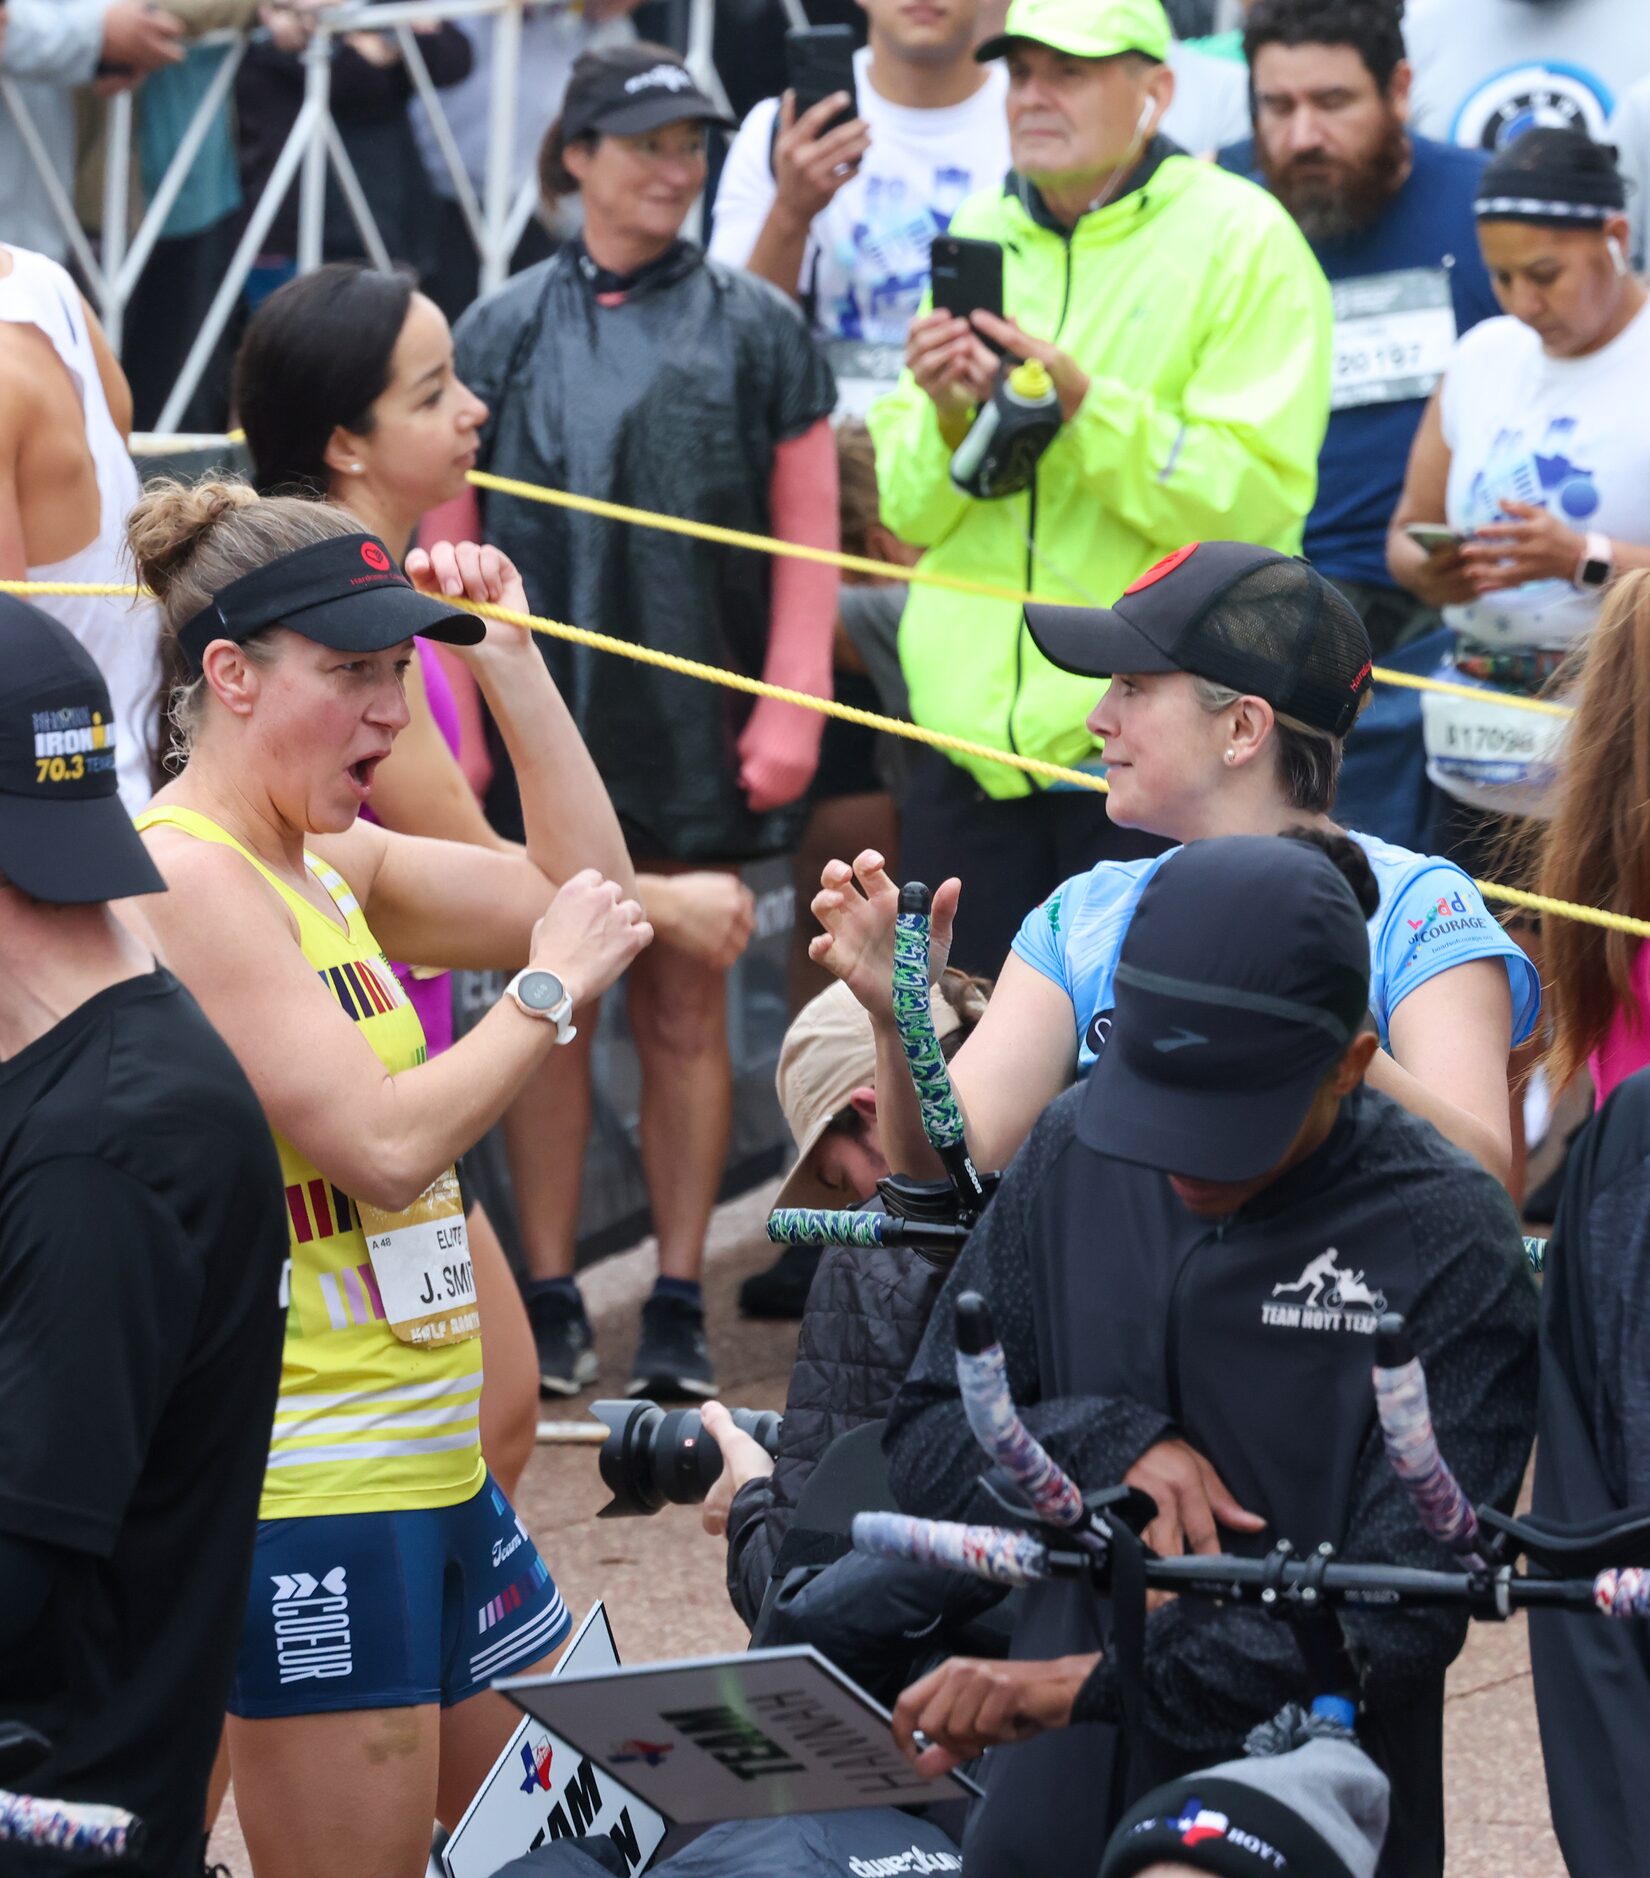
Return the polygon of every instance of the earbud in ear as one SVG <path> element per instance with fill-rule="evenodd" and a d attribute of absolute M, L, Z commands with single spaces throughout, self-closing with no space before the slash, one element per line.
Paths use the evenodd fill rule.
<path fill-rule="evenodd" d="M 1138 138 L 1143 138 L 1148 130 L 1154 108 L 1152 99 L 1148 98 L 1143 103 L 1137 121 L 1134 134 Z"/>
<path fill-rule="evenodd" d="M 1628 270 L 1627 261 L 1620 241 L 1614 236 L 1606 237 L 1606 247 L 1611 259 L 1615 273 L 1619 276 L 1624 276 Z"/>

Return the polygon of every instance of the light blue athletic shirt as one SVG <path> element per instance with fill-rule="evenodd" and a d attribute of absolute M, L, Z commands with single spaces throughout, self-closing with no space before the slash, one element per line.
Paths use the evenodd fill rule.
<path fill-rule="evenodd" d="M 1505 961 L 1512 997 L 1514 1044 L 1524 1041 L 1534 1027 L 1540 1004 L 1539 978 L 1533 966 L 1489 913 L 1476 887 L 1460 868 L 1442 859 L 1420 855 L 1367 835 L 1348 831 L 1367 855 L 1380 893 L 1380 903 L 1369 923 L 1372 969 L 1369 1005 L 1385 1049 L 1392 1013 L 1407 994 L 1449 968 L 1484 957 Z M 1067 881 L 1027 916 L 1013 944 L 1015 954 L 1065 991 L 1073 1005 L 1079 1045 L 1078 1074 L 1085 1075 L 1095 1062 L 1093 1022 L 1112 1008 L 1114 974 L 1124 934 L 1146 884 L 1168 855 L 1135 862 L 1105 862 Z"/>

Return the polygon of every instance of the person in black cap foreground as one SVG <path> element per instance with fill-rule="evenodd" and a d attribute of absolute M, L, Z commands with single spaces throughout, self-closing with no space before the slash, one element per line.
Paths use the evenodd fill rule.
<path fill-rule="evenodd" d="M 577 193 L 584 211 L 582 236 L 471 308 L 455 330 L 456 371 L 491 408 L 479 436 L 481 471 L 832 550 L 838 543 L 833 380 L 797 306 L 775 287 L 708 258 L 680 232 L 706 181 L 706 127 L 721 115 L 674 52 L 646 43 L 582 54 L 539 159 L 546 200 Z M 637 866 L 652 873 L 733 866 L 790 852 L 802 836 L 824 718 L 769 698 L 754 702 L 601 652 L 545 640 L 541 644 L 611 795 Z M 797 559 L 774 559 L 648 528 L 623 528 L 493 491 L 484 494 L 484 535 L 513 558 L 548 615 L 823 697 L 831 696 L 836 571 Z M 641 1066 L 639 1146 L 659 1249 L 659 1280 L 645 1308 L 629 1393 L 699 1398 L 715 1394 L 699 1284 L 706 1232 L 729 1150 L 733 1086 L 723 965 L 663 940 L 640 960 L 627 985 L 627 1016 Z M 589 1055 L 581 1049 L 558 1059 L 561 1125 L 537 1145 L 520 1209 L 539 1224 L 525 1247 L 540 1343 L 588 1342 L 588 1323 L 572 1274 L 590 1104 Z M 502 765 L 486 805 L 501 834 L 517 833 L 512 779 Z"/>
<path fill-rule="evenodd" d="M 148 1828 L 148 1851 L 122 1868 L 162 1878 L 199 1878 L 207 1789 L 241 1628 L 282 1343 L 278 1290 L 286 1237 L 276 1154 L 247 1078 L 186 989 L 121 925 L 107 903 L 165 890 L 116 793 L 119 742 L 137 728 L 116 720 L 99 667 L 64 627 L 19 600 L 0 597 L 0 1024 L 0 1721 L 29 1723 L 54 1745 L 22 1781 L 34 1792 L 135 1810 Z"/>
<path fill-rule="evenodd" d="M 1235 542 L 1185 546 L 1149 571 L 1110 609 L 1028 605 L 1025 621 L 1042 652 L 1060 668 L 1112 681 L 1087 722 L 1104 741 L 1111 819 L 1189 843 L 1217 834 L 1276 834 L 1300 826 L 1328 832 L 1342 750 L 1370 688 L 1368 637 L 1354 609 L 1306 562 Z M 1507 1086 L 1508 1045 L 1530 1035 L 1539 1010 L 1540 984 L 1531 963 L 1493 920 L 1473 883 L 1458 867 L 1354 832 L 1380 891 L 1369 917 L 1370 1009 L 1382 1047 L 1369 1068 L 1370 1081 L 1505 1180 L 1511 1164 Z M 976 1166 L 1002 1167 L 1048 1101 L 1095 1062 L 1121 942 L 1161 859 L 1100 865 L 1067 881 L 1025 918 L 986 1015 L 951 1066 Z M 851 985 L 876 1022 L 883 1151 L 896 1172 L 933 1176 L 941 1171 L 924 1136 L 891 1009 L 892 936 L 898 895 L 876 852 L 828 865 L 812 908 L 826 930 L 812 941 L 811 956 Z M 934 891 L 934 926 L 942 965 L 961 883 L 951 879 Z"/>
<path fill-rule="evenodd" d="M 1510 1201 L 1485 1170 L 1364 1080 L 1378 1044 L 1365 1023 L 1371 971 L 1365 923 L 1374 888 L 1361 852 L 1348 838 L 1307 835 L 1199 841 L 1165 860 L 1146 887 L 1124 940 L 1094 1071 L 1041 1117 L 956 1266 L 889 1417 L 885 1445 L 895 1499 L 909 1513 L 990 1523 L 1002 1518 L 959 1398 L 950 1302 L 968 1288 L 987 1298 L 1026 1426 L 1085 1490 L 1124 1483 L 1148 1492 L 1158 1509 L 1144 1536 L 1157 1552 L 1263 1551 L 1285 1536 L 1304 1551 L 1326 1540 L 1351 1559 L 1443 1567 L 1382 1447 L 1369 1376 L 1378 1313 L 1401 1310 L 1428 1371 L 1439 1439 L 1472 1501 L 1511 1501 L 1528 1458 L 1533 1416 L 1535 1299 Z M 1031 1587 L 1015 1627 L 1011 1664 L 951 1660 L 902 1696 L 894 1724 L 904 1745 L 920 1727 L 934 1767 L 992 1748 L 966 1845 L 968 1864 L 999 1878 L 1088 1878 L 1123 1805 L 1122 1702 L 1138 1694 L 1145 1723 L 1127 1741 L 1131 1790 L 1236 1750 L 1252 1724 L 1319 1693 L 1293 1628 L 1258 1611 L 1171 1600 L 1145 1622 L 1143 1687 L 1120 1688 L 1106 1600 L 1068 1581 Z M 1465 1640 L 1466 1617 L 1449 1611 L 1366 1611 L 1342 1617 L 1359 1696 L 1358 1736 L 1392 1781 L 1394 1827 L 1380 1870 L 1390 1878 L 1426 1878 L 1443 1870 L 1441 1739 L 1444 1671 Z"/>
<path fill-rule="evenodd" d="M 454 609 L 461 596 L 528 610 L 516 571 L 495 550 L 444 545 L 406 560 L 421 593 L 348 513 L 303 499 L 260 499 L 243 484 L 151 485 L 128 523 L 135 558 L 192 678 L 170 701 L 184 763 L 137 821 L 170 890 L 142 915 L 246 1069 L 276 1140 L 288 1222 L 288 1328 L 227 1735 L 240 1819 L 259 1878 L 308 1878 L 317 1871 L 422 1878 L 434 1816 L 452 1826 L 515 1725 L 491 1677 L 551 1662 L 570 1625 L 565 1606 L 529 1535 L 485 1469 L 479 1441 L 480 1313 L 454 1162 L 499 1116 L 538 1064 L 572 1036 L 571 1010 L 608 987 L 652 935 L 633 899 L 618 826 L 567 712 L 526 633 Z M 513 691 L 509 720 L 528 824 L 525 850 L 507 853 L 402 835 L 357 819 L 408 712 L 401 685 L 417 633 L 464 647 L 484 692 Z M 384 954 L 416 965 L 519 969 L 496 1008 L 465 1038 L 429 1062 L 421 1023 Z"/>

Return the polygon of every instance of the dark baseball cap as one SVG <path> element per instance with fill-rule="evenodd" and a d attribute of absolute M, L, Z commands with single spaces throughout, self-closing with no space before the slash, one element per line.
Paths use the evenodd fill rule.
<path fill-rule="evenodd" d="M 1209 542 L 1186 546 L 1152 566 L 1109 608 L 1027 604 L 1024 618 L 1038 649 L 1056 666 L 1079 675 L 1108 678 L 1116 673 L 1188 672 L 1265 699 L 1279 712 L 1335 737 L 1344 737 L 1352 726 L 1371 681 L 1372 650 L 1361 618 L 1334 586 L 1305 561 L 1247 543 Z"/>
<path fill-rule="evenodd" d="M 702 90 L 681 58 L 669 49 L 642 41 L 583 53 L 574 63 L 562 104 L 561 127 L 565 142 L 592 133 L 640 135 L 677 121 L 694 120 L 735 127 L 725 111 Z"/>
<path fill-rule="evenodd" d="M 1280 1162 L 1298 1132 L 1325 1075 L 1358 1034 L 1367 1013 L 1371 956 L 1365 916 L 1346 877 L 1322 849 L 1307 841 L 1274 835 L 1199 839 L 1170 855 L 1147 882 L 1124 937 L 1115 973 L 1112 1023 L 1089 1079 L 1076 1127 L 1081 1141 L 1111 1157 L 1193 1179 L 1217 1182 L 1250 1180 Z"/>
<path fill-rule="evenodd" d="M 364 653 L 384 650 L 416 635 L 455 644 L 478 644 L 486 627 L 479 618 L 417 591 L 396 566 L 381 540 L 371 534 L 352 533 L 316 542 L 282 555 L 230 583 L 178 630 L 177 639 L 192 671 L 198 672 L 207 646 L 220 638 L 240 644 L 268 626 L 280 625 L 329 648 Z"/>
<path fill-rule="evenodd" d="M 7 654 L 0 670 L 0 875 L 37 900 L 65 904 L 87 904 L 165 891 L 165 883 L 147 853 L 117 792 L 116 736 L 137 736 L 137 726 L 116 723 L 106 682 L 91 655 L 60 623 L 18 597 L 0 594 L 0 630 Z"/>

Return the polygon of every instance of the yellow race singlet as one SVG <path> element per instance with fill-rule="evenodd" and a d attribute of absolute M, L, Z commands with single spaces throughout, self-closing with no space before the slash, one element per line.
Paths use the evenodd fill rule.
<path fill-rule="evenodd" d="M 479 1336 L 424 1349 L 399 1340 L 389 1327 L 356 1204 L 276 1132 L 289 1220 L 290 1275 L 286 1334 L 270 1456 L 259 1509 L 260 1519 L 452 1506 L 473 1497 L 485 1480 L 478 1432 L 483 1348 Z M 319 857 L 305 851 L 306 866 L 327 890 L 348 931 L 287 885 L 213 820 L 189 808 L 161 807 L 138 815 L 138 830 L 165 825 L 235 850 L 271 885 L 297 921 L 303 955 L 391 1075 L 418 1066 L 426 1059 L 424 1032 L 346 882 Z"/>

